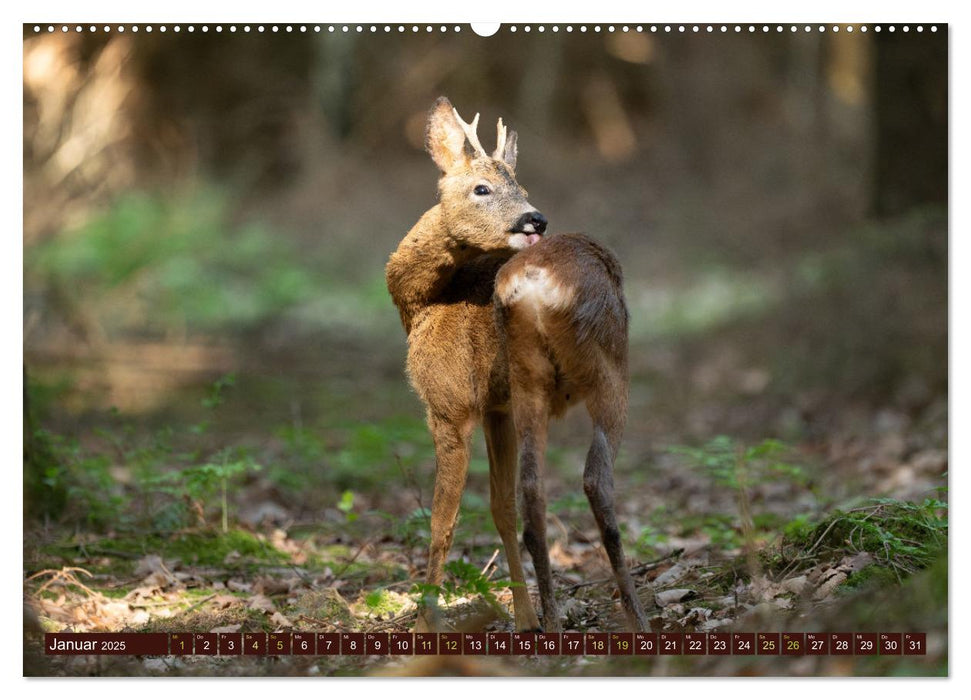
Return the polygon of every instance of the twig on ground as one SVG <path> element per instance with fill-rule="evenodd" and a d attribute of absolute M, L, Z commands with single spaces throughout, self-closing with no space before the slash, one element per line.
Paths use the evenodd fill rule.
<path fill-rule="evenodd" d="M 491 557 L 481 571 L 481 575 L 485 576 L 486 573 L 497 557 L 499 553 L 499 549 L 497 547 L 494 551 Z"/>
<path fill-rule="evenodd" d="M 404 466 L 399 455 L 395 452 L 394 457 L 395 461 L 404 478 L 407 485 L 412 491 L 419 508 L 423 513 L 425 509 L 423 503 L 421 489 L 415 478 L 413 473 L 408 471 Z"/>
<path fill-rule="evenodd" d="M 364 550 L 366 548 L 373 544 L 373 539 L 364 541 L 354 554 L 344 565 L 344 566 L 333 574 L 335 580 L 340 578 L 356 560 Z"/>
<path fill-rule="evenodd" d="M 198 601 L 186 609 L 182 614 L 187 614 L 197 609 L 203 605 L 217 596 L 217 594 L 212 594 Z"/>
<path fill-rule="evenodd" d="M 658 559 L 638 565 L 630 569 L 631 576 L 653 570 L 666 561 L 680 557 L 684 553 L 684 549 L 680 548 Z M 574 585 L 567 589 L 567 593 L 573 593 L 581 588 L 610 582 L 615 580 L 613 576 L 574 584 Z"/>

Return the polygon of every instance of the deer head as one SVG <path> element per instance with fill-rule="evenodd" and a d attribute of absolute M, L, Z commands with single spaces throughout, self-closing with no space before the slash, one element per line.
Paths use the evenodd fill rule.
<path fill-rule="evenodd" d="M 469 124 L 462 119 L 447 98 L 439 97 L 429 115 L 426 132 L 426 148 L 441 172 L 438 187 L 440 203 L 450 235 L 460 244 L 485 251 L 522 249 L 539 241 L 547 226 L 547 219 L 528 202 L 526 190 L 516 181 L 517 136 L 515 131 L 508 130 L 500 118 L 497 124 L 497 146 L 490 156 L 482 146 L 477 135 L 478 113 Z"/>

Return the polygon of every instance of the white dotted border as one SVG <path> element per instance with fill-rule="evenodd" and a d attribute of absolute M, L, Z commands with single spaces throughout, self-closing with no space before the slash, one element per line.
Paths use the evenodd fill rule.
<path fill-rule="evenodd" d="M 33 25 L 34 33 L 102 32 L 133 33 L 173 32 L 206 33 L 211 30 L 217 32 L 298 33 L 383 33 L 456 32 L 464 31 L 459 25 L 214 25 L 90 25 L 49 25 Z M 548 30 L 554 33 L 562 31 L 569 33 L 603 32 L 700 33 L 728 32 L 741 33 L 800 32 L 862 32 L 901 31 L 906 33 L 913 30 L 919 33 L 925 31 L 925 25 L 724 25 L 665 25 L 548 25 L 509 25 L 503 28 L 512 33 L 537 31 L 542 34 Z M 938 32 L 938 25 L 928 25 L 929 32 Z"/>

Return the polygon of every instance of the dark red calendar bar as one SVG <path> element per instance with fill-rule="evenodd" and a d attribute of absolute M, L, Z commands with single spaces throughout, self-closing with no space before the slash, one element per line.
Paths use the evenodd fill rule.
<path fill-rule="evenodd" d="M 200 655 L 216 655 L 218 651 L 218 634 L 214 633 L 196 633 L 192 635 L 194 646 L 194 653 Z"/>
<path fill-rule="evenodd" d="M 565 655 L 583 656 L 585 647 L 584 633 L 565 632 L 560 634 L 560 654 Z"/>
<path fill-rule="evenodd" d="M 218 650 L 220 656 L 243 655 L 243 639 L 241 633 L 218 633 Z"/>
<path fill-rule="evenodd" d="M 879 651 L 880 655 L 900 655 L 903 653 L 902 634 L 898 633 L 881 633 L 879 636 Z"/>
<path fill-rule="evenodd" d="M 509 633 L 488 633 L 487 637 L 488 655 L 501 655 L 503 656 L 512 654 L 512 635 Z"/>
<path fill-rule="evenodd" d="M 437 633 L 415 633 L 414 647 L 416 655 L 437 655 L 439 641 Z"/>
<path fill-rule="evenodd" d="M 45 654 L 56 655 L 169 655 L 169 634 L 165 633 L 46 633 L 44 647 Z"/>
<path fill-rule="evenodd" d="M 292 633 L 292 654 L 297 655 L 312 655 L 316 654 L 316 636 L 312 633 Z"/>
<path fill-rule="evenodd" d="M 288 655 L 292 655 L 292 639 L 293 635 L 290 633 L 270 633 L 268 636 L 268 654 L 275 656 Z"/>
<path fill-rule="evenodd" d="M 904 655 L 926 655 L 926 633 L 904 633 L 903 638 L 903 651 Z"/>
<path fill-rule="evenodd" d="M 486 633 L 463 633 L 463 653 L 466 655 L 485 655 L 488 649 Z"/>
<path fill-rule="evenodd" d="M 186 633 L 170 633 L 170 638 L 169 643 L 170 653 L 174 655 L 189 655 L 193 654 L 193 646 L 194 638 L 192 634 Z"/>
<path fill-rule="evenodd" d="M 415 641 L 413 633 L 390 633 L 390 653 L 394 655 L 413 655 L 415 652 Z"/>
<path fill-rule="evenodd" d="M 756 644 L 757 654 L 762 655 L 779 655 L 781 645 L 779 633 L 765 633 L 761 632 L 756 635 Z"/>
<path fill-rule="evenodd" d="M 797 656 L 805 654 L 805 635 L 802 633 L 796 633 L 786 632 L 782 634 L 780 651 L 782 655 L 791 656 Z"/>
<path fill-rule="evenodd" d="M 634 655 L 658 655 L 658 634 L 654 633 L 646 633 L 638 632 L 634 634 Z"/>
<path fill-rule="evenodd" d="M 243 654 L 247 655 L 262 656 L 267 654 L 267 633 L 250 633 L 248 632 L 243 634 Z"/>
<path fill-rule="evenodd" d="M 607 633 L 585 633 L 585 655 L 607 655 L 609 651 L 609 641 Z"/>
<path fill-rule="evenodd" d="M 854 655 L 877 655 L 879 647 L 878 636 L 876 633 L 854 633 Z"/>
<path fill-rule="evenodd" d="M 686 655 L 706 655 L 706 649 L 707 635 L 704 633 L 685 633 L 683 639 L 683 653 Z"/>
<path fill-rule="evenodd" d="M 683 633 L 674 633 L 662 632 L 658 634 L 659 653 L 662 655 L 681 655 L 683 652 Z"/>
<path fill-rule="evenodd" d="M 341 633 L 316 633 L 316 655 L 339 655 L 341 652 Z"/>
<path fill-rule="evenodd" d="M 535 654 L 536 637 L 535 633 L 517 633 L 512 634 L 512 651 L 513 655 L 531 655 Z"/>
<path fill-rule="evenodd" d="M 732 651 L 732 634 L 725 632 L 723 633 L 707 633 L 707 653 L 710 655 L 731 655 Z"/>
<path fill-rule="evenodd" d="M 387 633 L 369 633 L 365 635 L 365 653 L 369 655 L 385 655 L 389 653 L 390 641 L 390 635 Z"/>
<path fill-rule="evenodd" d="M 375 656 L 445 654 L 450 655 L 505 655 L 512 656 L 553 655 L 621 656 L 664 655 L 766 655 L 799 656 L 805 655 L 886 656 L 926 655 L 927 633 L 872 633 L 856 632 L 834 633 L 770 632 L 748 633 L 699 633 L 691 632 L 629 633 L 577 632 L 551 633 L 314 633 L 310 632 L 290 633 L 205 633 L 175 632 L 171 633 L 46 633 L 44 653 L 52 655 L 213 655 L 228 656 L 337 655 Z"/>
<path fill-rule="evenodd" d="M 805 653 L 809 655 L 828 655 L 830 647 L 830 640 L 828 635 L 824 633 L 806 633 L 805 638 Z"/>
<path fill-rule="evenodd" d="M 633 633 L 611 633 L 609 637 L 609 653 L 612 655 L 632 655 L 634 650 L 633 637 Z"/>
<path fill-rule="evenodd" d="M 365 655 L 365 635 L 362 633 L 340 633 L 340 640 L 341 643 L 340 652 L 343 655 Z"/>
<path fill-rule="evenodd" d="M 538 633 L 536 636 L 536 646 L 538 655 L 561 655 L 561 642 L 560 633 Z"/>

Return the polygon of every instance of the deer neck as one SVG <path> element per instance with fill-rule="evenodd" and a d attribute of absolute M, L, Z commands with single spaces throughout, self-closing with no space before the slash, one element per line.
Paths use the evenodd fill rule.
<path fill-rule="evenodd" d="M 401 316 L 406 332 L 410 332 L 413 318 L 420 310 L 437 301 L 461 266 L 475 257 L 478 252 L 458 243 L 451 234 L 446 215 L 439 203 L 427 211 L 409 232 L 392 255 L 386 267 L 386 276 L 389 290 Z"/>

